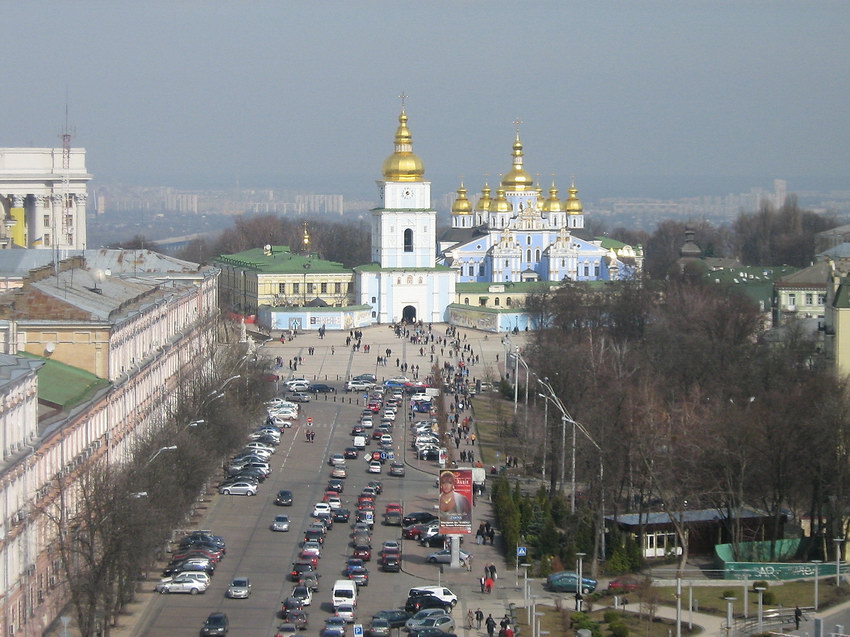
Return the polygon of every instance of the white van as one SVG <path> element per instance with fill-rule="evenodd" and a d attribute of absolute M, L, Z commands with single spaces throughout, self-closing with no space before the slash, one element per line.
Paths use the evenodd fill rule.
<path fill-rule="evenodd" d="M 365 449 L 367 442 L 367 438 L 364 436 L 358 435 L 353 437 L 353 447 L 360 449 Z"/>
<path fill-rule="evenodd" d="M 346 579 L 341 579 L 335 581 L 332 591 L 332 602 L 335 612 L 339 606 L 343 604 L 347 604 L 356 605 L 357 593 L 357 585 L 354 581 Z"/>

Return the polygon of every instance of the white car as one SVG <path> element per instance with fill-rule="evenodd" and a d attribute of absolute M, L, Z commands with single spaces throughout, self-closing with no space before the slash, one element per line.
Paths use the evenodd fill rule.
<path fill-rule="evenodd" d="M 428 586 L 419 586 L 411 588 L 408 592 L 408 597 L 414 595 L 416 591 L 424 592 L 440 599 L 441 601 L 451 603 L 453 607 L 458 603 L 458 597 L 451 590 L 443 586 L 436 586 L 430 585 Z"/>
<path fill-rule="evenodd" d="M 451 562 L 451 550 L 446 549 L 429 554 L 426 559 L 430 563 L 442 563 L 447 564 Z M 461 564 L 465 564 L 472 555 L 462 550 L 459 550 L 459 555 Z"/>
<path fill-rule="evenodd" d="M 329 457 L 329 465 L 334 466 L 345 466 L 346 462 L 345 458 L 343 454 L 334 454 Z"/>
<path fill-rule="evenodd" d="M 312 515 L 314 517 L 318 517 L 319 514 L 326 514 L 331 515 L 331 508 L 329 504 L 323 502 L 315 503 Z"/>
<path fill-rule="evenodd" d="M 245 481 L 241 481 L 232 483 L 225 487 L 220 487 L 220 494 L 225 495 L 241 495 L 254 496 L 257 492 L 257 484 Z"/>
<path fill-rule="evenodd" d="M 321 544 L 317 541 L 305 541 L 302 546 L 302 553 L 305 555 L 314 555 L 317 557 L 321 557 L 322 550 L 321 549 Z"/>
<path fill-rule="evenodd" d="M 338 509 L 342 507 L 341 499 L 337 496 L 332 496 L 328 498 L 327 502 L 330 506 L 332 510 Z"/>
<path fill-rule="evenodd" d="M 382 434 L 380 440 L 381 443 L 390 444 L 390 446 L 393 442 L 392 436 L 389 434 Z"/>
<path fill-rule="evenodd" d="M 347 476 L 347 471 L 345 465 L 337 465 L 332 468 L 331 474 L 331 478 L 341 479 L 345 479 Z"/>
<path fill-rule="evenodd" d="M 351 604 L 340 604 L 336 610 L 336 616 L 342 618 L 348 623 L 352 623 L 356 620 L 355 613 L 355 607 Z"/>
<path fill-rule="evenodd" d="M 206 592 L 208 584 L 197 580 L 193 578 L 179 576 L 174 578 L 169 582 L 161 582 L 156 586 L 156 590 L 161 594 L 172 593 L 188 593 L 193 595 Z"/>
<path fill-rule="evenodd" d="M 371 389 L 374 385 L 373 383 L 363 380 L 352 380 L 347 382 L 346 387 L 346 391 L 365 391 Z"/>
<path fill-rule="evenodd" d="M 294 385 L 302 384 L 307 385 L 311 384 L 309 380 L 303 377 L 298 377 L 287 380 L 283 383 L 288 388 Z"/>
<path fill-rule="evenodd" d="M 160 580 L 160 584 L 171 583 L 174 579 L 183 578 L 187 578 L 194 579 L 200 583 L 205 585 L 208 587 L 211 581 L 210 577 L 206 572 L 198 571 L 183 571 L 185 572 L 180 572 L 172 576 L 163 578 Z"/>
<path fill-rule="evenodd" d="M 232 599 L 246 599 L 250 596 L 251 588 L 250 580 L 246 577 L 235 577 L 231 582 L 225 594 L 226 597 Z"/>
<path fill-rule="evenodd" d="M 371 461 L 367 469 L 368 473 L 376 474 L 380 474 L 382 471 L 382 464 L 378 461 Z"/>
<path fill-rule="evenodd" d="M 293 415 L 288 417 L 282 416 L 270 416 L 269 421 L 275 426 L 279 428 L 291 428 L 293 425 L 292 420 L 297 418 L 297 413 Z"/>
<path fill-rule="evenodd" d="M 276 515 L 271 525 L 271 530 L 275 531 L 284 532 L 289 531 L 290 523 L 289 517 L 286 515 Z"/>

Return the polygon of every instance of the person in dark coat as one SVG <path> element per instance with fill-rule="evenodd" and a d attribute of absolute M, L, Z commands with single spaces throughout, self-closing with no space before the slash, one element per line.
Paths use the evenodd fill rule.
<path fill-rule="evenodd" d="M 493 619 L 492 614 L 489 614 L 485 622 L 486 629 L 489 637 L 494 637 L 494 634 L 496 625 L 496 621 Z"/>

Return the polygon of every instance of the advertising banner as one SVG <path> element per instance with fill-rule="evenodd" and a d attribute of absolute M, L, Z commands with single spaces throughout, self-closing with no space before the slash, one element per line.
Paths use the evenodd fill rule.
<path fill-rule="evenodd" d="M 472 469 L 459 469 L 457 470 L 441 470 L 439 476 L 439 512 L 440 532 L 447 535 L 456 534 L 471 534 L 472 530 L 473 487 Z"/>

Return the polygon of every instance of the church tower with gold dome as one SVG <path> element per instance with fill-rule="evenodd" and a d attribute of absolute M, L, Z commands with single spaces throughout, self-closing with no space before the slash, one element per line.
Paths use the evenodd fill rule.
<path fill-rule="evenodd" d="M 372 212 L 371 252 L 372 263 L 355 268 L 359 303 L 372 307 L 372 320 L 382 323 L 407 321 L 444 322 L 447 306 L 454 301 L 456 273 L 452 269 L 436 264 L 436 211 L 431 207 L 430 182 L 425 180 L 424 163 L 413 151 L 413 140 L 408 125 L 408 117 L 403 103 L 394 140 L 394 151 L 383 163 L 383 179 L 378 180 L 379 204 Z"/>

